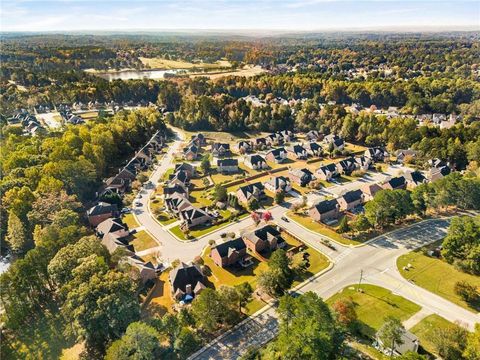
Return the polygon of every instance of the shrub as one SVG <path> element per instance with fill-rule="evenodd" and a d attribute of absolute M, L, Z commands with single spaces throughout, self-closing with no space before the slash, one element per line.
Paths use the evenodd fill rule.
<path fill-rule="evenodd" d="M 463 281 L 461 281 L 456 283 L 454 289 L 455 293 L 461 297 L 462 297 L 462 299 L 468 303 L 476 303 L 480 301 L 480 294 L 475 286 L 468 283 L 469 282 Z"/>

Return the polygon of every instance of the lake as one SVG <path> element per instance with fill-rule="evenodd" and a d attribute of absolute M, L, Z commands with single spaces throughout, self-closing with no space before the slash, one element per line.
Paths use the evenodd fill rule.
<path fill-rule="evenodd" d="M 89 72 L 94 75 L 105 79 L 109 81 L 118 80 L 116 79 L 125 80 L 133 80 L 146 78 L 151 79 L 161 79 L 165 78 L 165 74 L 176 74 L 180 72 L 185 71 L 184 69 L 177 69 L 173 70 L 142 70 L 144 71 L 136 70 L 129 70 L 110 72 Z"/>

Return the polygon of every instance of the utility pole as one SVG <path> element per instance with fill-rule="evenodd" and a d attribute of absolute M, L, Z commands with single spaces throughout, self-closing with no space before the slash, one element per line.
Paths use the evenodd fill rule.
<path fill-rule="evenodd" d="M 360 288 L 363 277 L 363 269 L 361 269 L 359 281 L 357 291 L 360 291 Z"/>

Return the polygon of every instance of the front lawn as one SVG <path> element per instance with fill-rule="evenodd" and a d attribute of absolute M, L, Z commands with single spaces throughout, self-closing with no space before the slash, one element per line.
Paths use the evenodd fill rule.
<path fill-rule="evenodd" d="M 165 212 L 161 212 L 157 215 L 156 216 L 157 220 L 163 225 L 165 226 L 173 223 L 178 220 L 174 217 L 171 217 L 170 219 L 169 215 Z"/>
<path fill-rule="evenodd" d="M 311 231 L 316 232 L 329 238 L 340 243 L 347 245 L 357 245 L 363 243 L 354 239 L 349 239 L 345 238 L 340 234 L 333 230 L 314 220 L 306 215 L 300 214 L 296 214 L 290 211 L 286 214 L 290 219 L 298 223 Z"/>
<path fill-rule="evenodd" d="M 453 326 L 459 326 L 451 322 L 436 314 L 432 314 L 424 318 L 420 322 L 409 330 L 418 337 L 420 341 L 420 345 L 427 351 L 431 353 L 435 353 L 436 351 L 435 346 L 431 340 L 436 329 L 444 329 Z"/>
<path fill-rule="evenodd" d="M 137 252 L 145 250 L 154 247 L 158 246 L 158 244 L 147 232 L 142 230 L 142 231 L 136 233 L 131 235 L 133 239 L 129 243 L 134 246 L 135 252 Z"/>
<path fill-rule="evenodd" d="M 468 310 L 477 312 L 480 310 L 474 308 L 468 304 L 459 296 L 454 291 L 455 284 L 460 281 L 465 281 L 473 285 L 480 289 L 480 277 L 472 275 L 459 271 L 455 267 L 440 259 L 428 256 L 426 252 L 430 247 L 425 247 L 411 252 L 402 256 L 397 259 L 397 266 L 403 277 L 413 282 L 417 285 L 426 289 Z M 413 265 L 408 271 L 402 269 L 409 264 Z"/>
<path fill-rule="evenodd" d="M 351 298 L 356 306 L 356 310 L 360 324 L 360 332 L 372 338 L 383 324 L 384 320 L 387 316 L 392 316 L 402 321 L 408 319 L 421 309 L 420 306 L 400 296 L 395 295 L 390 291 L 381 287 L 366 284 L 361 286 L 362 292 L 357 292 L 357 285 L 352 285 L 344 289 L 327 300 L 328 305 L 332 305 L 338 300 Z"/>
<path fill-rule="evenodd" d="M 131 230 L 140 226 L 133 215 L 131 213 L 124 216 L 123 215 L 122 221 L 127 225 L 129 230 Z"/>

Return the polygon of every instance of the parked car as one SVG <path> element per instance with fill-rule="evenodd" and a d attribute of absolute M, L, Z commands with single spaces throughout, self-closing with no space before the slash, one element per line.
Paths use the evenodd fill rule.
<path fill-rule="evenodd" d="M 138 207 L 141 207 L 142 205 L 142 203 L 138 201 L 137 202 L 136 201 L 134 205 Z"/>
<path fill-rule="evenodd" d="M 131 212 L 131 209 L 127 207 L 123 207 L 125 208 L 122 208 L 121 213 L 123 214 L 127 214 Z"/>
<path fill-rule="evenodd" d="M 281 220 L 282 220 L 286 222 L 289 222 L 289 219 L 287 217 L 283 216 L 282 215 Z"/>

